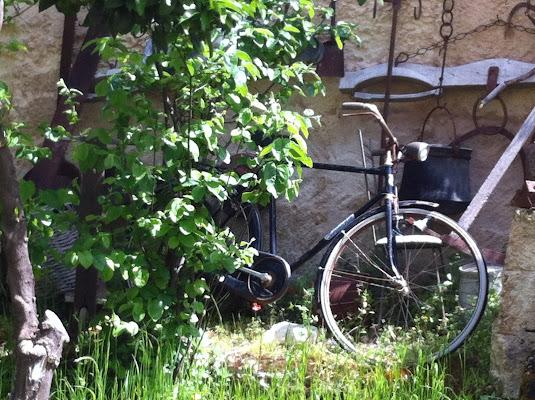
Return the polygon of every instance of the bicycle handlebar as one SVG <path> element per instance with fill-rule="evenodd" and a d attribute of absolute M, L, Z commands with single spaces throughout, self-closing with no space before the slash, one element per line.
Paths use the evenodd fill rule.
<path fill-rule="evenodd" d="M 391 140 L 393 145 L 399 145 L 398 141 L 386 123 L 380 112 L 378 108 L 375 104 L 358 102 L 345 102 L 341 105 L 343 110 L 356 110 L 359 112 L 348 114 L 342 114 L 343 116 L 366 115 L 370 115 L 374 116 Z"/>
<path fill-rule="evenodd" d="M 391 139 L 391 145 L 394 146 L 400 147 L 399 142 L 387 125 L 376 105 L 368 103 L 356 102 L 345 102 L 341 105 L 343 110 L 356 110 L 356 113 L 346 114 L 342 114 L 343 116 L 366 115 L 371 115 L 375 117 L 383 129 Z M 400 159 L 424 161 L 426 160 L 429 152 L 429 147 L 427 143 L 419 142 L 412 142 L 402 148 Z M 386 150 L 382 149 L 371 153 L 374 155 L 386 155 Z"/>

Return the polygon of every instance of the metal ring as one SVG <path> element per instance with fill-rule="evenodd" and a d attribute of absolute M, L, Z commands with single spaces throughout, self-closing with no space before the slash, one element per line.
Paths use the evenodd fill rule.
<path fill-rule="evenodd" d="M 504 129 L 508 121 L 508 114 L 506 105 L 503 99 L 499 96 L 498 96 L 494 99 L 490 101 L 497 100 L 500 102 L 503 112 L 503 121 L 501 127 L 500 125 L 500 130 Z M 479 108 L 479 104 L 482 99 L 483 101 L 483 97 L 479 97 L 476 101 L 473 108 L 473 119 L 475 127 L 479 129 L 480 127 L 479 123 L 478 122 L 477 112 Z M 489 135 L 491 135 L 500 132 L 490 133 Z"/>
<path fill-rule="evenodd" d="M 450 0 L 449 4 L 448 5 L 448 0 L 444 0 L 443 3 L 443 12 L 452 12 L 454 8 L 454 0 Z"/>
<path fill-rule="evenodd" d="M 441 20 L 443 24 L 446 24 L 451 25 L 453 22 L 453 13 L 443 13 L 441 17 Z"/>
<path fill-rule="evenodd" d="M 446 23 L 446 24 L 441 25 L 440 30 L 440 34 L 443 39 L 447 40 L 452 36 L 453 32 L 453 28 L 452 24 L 450 24 Z M 449 32 L 447 32 L 447 29 L 449 29 Z"/>
<path fill-rule="evenodd" d="M 422 130 L 418 139 L 419 141 L 423 141 L 423 137 L 425 132 L 425 128 L 431 116 L 435 111 L 440 110 L 444 110 L 449 118 L 452 124 L 453 130 L 453 142 L 457 142 L 457 136 L 455 120 L 454 120 L 452 115 L 448 108 L 444 105 L 438 105 L 432 109 L 428 114 L 425 119 L 422 128 Z"/>

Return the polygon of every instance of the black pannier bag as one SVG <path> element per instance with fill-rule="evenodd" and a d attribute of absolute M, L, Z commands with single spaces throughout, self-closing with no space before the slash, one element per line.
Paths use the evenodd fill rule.
<path fill-rule="evenodd" d="M 471 200 L 469 164 L 472 150 L 465 147 L 455 148 L 450 146 L 430 145 L 427 161 L 409 161 L 405 163 L 399 194 L 400 200 L 424 200 L 439 203 L 438 211 L 450 215 L 462 213 L 467 207 Z"/>
<path fill-rule="evenodd" d="M 464 147 L 435 144 L 430 144 L 428 157 L 426 161 L 407 161 L 404 166 L 403 175 L 400 187 L 399 196 L 400 200 L 424 200 L 440 204 L 438 210 L 445 215 L 453 215 L 461 213 L 466 209 L 471 200 L 470 177 L 469 165 L 471 157 L 472 149 Z M 431 110 L 425 119 L 419 141 L 423 141 L 425 127 L 431 115 L 438 110 L 445 111 L 453 126 L 453 143 L 457 143 L 457 138 L 454 120 L 448 109 L 444 106 L 438 106 Z"/>

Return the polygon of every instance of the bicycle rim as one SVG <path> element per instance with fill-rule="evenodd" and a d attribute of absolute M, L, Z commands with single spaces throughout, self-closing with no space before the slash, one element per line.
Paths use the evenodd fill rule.
<path fill-rule="evenodd" d="M 395 253 L 398 276 L 391 270 L 387 255 L 385 212 L 379 212 L 357 223 L 341 234 L 324 259 L 319 287 L 319 298 L 323 319 L 338 342 L 348 350 L 356 352 L 365 357 L 386 360 L 393 358 L 410 363 L 441 357 L 459 348 L 467 337 L 474 331 L 485 308 L 488 288 L 485 263 L 473 239 L 451 219 L 439 213 L 414 208 L 400 210 L 395 221 Z"/>

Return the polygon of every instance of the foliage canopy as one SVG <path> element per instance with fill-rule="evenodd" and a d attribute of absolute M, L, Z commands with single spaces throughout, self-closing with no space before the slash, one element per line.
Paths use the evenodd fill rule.
<path fill-rule="evenodd" d="M 106 100 L 102 113 L 108 128 L 88 129 L 75 137 L 62 127 L 42 127 L 44 135 L 52 140 L 70 140 L 75 142 L 72 156 L 83 172 L 106 174 L 98 199 L 102 211 L 82 220 L 64 207 L 65 203 L 79 204 L 78 190 L 65 189 L 54 193 L 43 191 L 37 194 L 31 182 L 22 184 L 21 189 L 28 208 L 32 261 L 37 268 L 47 257 L 56 256 L 68 266 L 97 267 L 105 281 L 128 281 L 129 290 L 119 289 L 107 304 L 112 312 L 109 317 L 116 335 L 126 330 L 136 333 L 139 324 L 157 327 L 172 335 L 196 334 L 196 323 L 205 311 L 204 298 L 209 288 L 203 274 L 231 271 L 251 262 L 254 251 L 235 241 L 230 231 L 217 227 L 206 205 L 208 201 L 224 202 L 239 189 L 244 201 L 266 203 L 271 196 L 292 199 L 297 193 L 302 167 L 312 165 L 307 153 L 306 140 L 313 121 L 318 119 L 311 110 L 297 112 L 291 108 L 291 98 L 296 95 L 311 96 L 324 92 L 324 87 L 312 67 L 299 59 L 305 48 L 318 46 L 315 36 L 327 32 L 337 38 L 355 38 L 352 24 L 339 23 L 335 28 L 326 23 L 334 10 L 317 6 L 310 0 L 199 0 L 182 2 L 167 0 L 39 0 L 41 11 L 54 5 L 62 12 L 75 15 L 83 6 L 89 9 L 85 24 L 104 24 L 113 35 L 93 41 L 103 60 L 119 65 L 119 71 L 98 83 L 95 93 Z M 75 227 L 80 235 L 73 248 L 64 255 L 50 253 L 48 240 L 53 233 L 52 226 L 59 230 Z M 69 98 L 68 116 L 73 124 L 79 120 L 75 106 L 78 93 L 60 83 L 60 93 Z M 146 52 L 127 46 L 126 33 L 147 36 Z M 47 152 L 22 145 L 17 154 L 35 162 Z M 20 145 L 24 135 L 20 126 L 12 125 L 7 131 L 11 145 Z M 219 168 L 232 158 L 240 164 L 247 165 L 249 172 L 240 176 L 231 169 Z"/>

